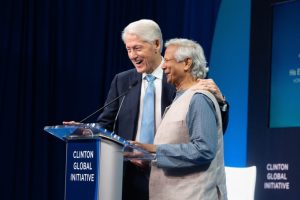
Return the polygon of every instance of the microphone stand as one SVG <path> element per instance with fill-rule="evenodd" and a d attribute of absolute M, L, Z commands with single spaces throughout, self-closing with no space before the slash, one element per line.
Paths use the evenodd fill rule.
<path fill-rule="evenodd" d="M 80 121 L 78 122 L 80 123 L 84 123 L 82 122 L 86 120 L 97 113 L 110 105 L 122 97 L 123 97 L 128 93 L 132 88 L 133 87 L 138 83 L 138 81 L 137 79 L 134 83 L 129 86 L 128 90 L 124 92 L 120 95 L 115 98 L 106 104 L 102 107 L 97 110 Z M 122 103 L 123 103 L 124 98 L 123 98 Z"/>

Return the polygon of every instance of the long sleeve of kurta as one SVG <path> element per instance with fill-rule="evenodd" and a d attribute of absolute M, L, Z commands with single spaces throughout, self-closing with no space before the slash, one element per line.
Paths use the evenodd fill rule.
<path fill-rule="evenodd" d="M 157 145 L 156 154 L 157 162 L 157 166 L 161 168 L 181 168 L 192 167 L 208 163 L 215 157 L 217 145 L 217 121 L 214 107 L 212 101 L 206 96 L 197 92 L 192 98 L 190 103 L 188 112 L 186 118 L 187 125 L 190 137 L 190 142 L 185 144 L 163 144 Z"/>

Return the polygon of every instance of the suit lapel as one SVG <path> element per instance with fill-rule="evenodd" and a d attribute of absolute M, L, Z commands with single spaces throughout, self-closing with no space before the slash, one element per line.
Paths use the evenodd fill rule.
<path fill-rule="evenodd" d="M 130 83 L 135 83 L 133 82 L 138 81 L 138 83 L 133 87 L 131 89 L 126 96 L 126 102 L 124 102 L 125 109 L 124 107 L 124 109 L 126 113 L 124 113 L 129 120 L 125 120 L 129 122 L 134 122 L 131 124 L 127 124 L 126 126 L 128 130 L 129 137 L 130 139 L 134 139 L 136 134 L 137 129 L 137 125 L 139 112 L 140 103 L 141 83 L 142 75 L 136 72 L 131 78 Z"/>
<path fill-rule="evenodd" d="M 165 74 L 163 74 L 162 87 L 162 91 L 161 106 L 161 110 L 162 116 L 164 112 L 166 108 L 166 107 L 170 105 L 176 94 L 176 92 L 175 87 L 168 83 L 167 84 L 167 79 Z"/>

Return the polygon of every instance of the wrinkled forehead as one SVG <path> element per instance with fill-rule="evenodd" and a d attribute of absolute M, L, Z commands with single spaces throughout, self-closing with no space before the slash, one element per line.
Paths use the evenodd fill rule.
<path fill-rule="evenodd" d="M 147 42 L 147 40 L 143 37 L 134 33 L 125 33 L 124 37 L 124 41 L 126 44 L 126 41 L 130 40 L 134 40 L 143 42 Z"/>
<path fill-rule="evenodd" d="M 128 48 L 135 46 L 143 46 L 149 44 L 153 44 L 150 42 L 146 41 L 142 38 L 134 34 L 126 34 L 124 38 L 124 42 L 127 49 Z"/>
<path fill-rule="evenodd" d="M 174 45 L 169 45 L 166 49 L 165 51 L 164 58 L 170 59 L 175 57 L 175 54 L 178 48 L 178 46 Z"/>

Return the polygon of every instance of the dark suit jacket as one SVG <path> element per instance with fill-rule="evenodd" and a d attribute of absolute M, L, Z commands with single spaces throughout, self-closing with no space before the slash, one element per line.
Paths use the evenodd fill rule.
<path fill-rule="evenodd" d="M 142 74 L 138 73 L 135 68 L 127 71 L 117 74 L 112 81 L 111 85 L 106 102 L 107 103 L 128 90 L 123 102 L 121 106 L 122 98 L 117 101 L 104 109 L 102 113 L 98 118 L 98 123 L 102 126 L 111 131 L 115 131 L 115 133 L 124 138 L 128 140 L 134 140 L 136 134 L 140 103 L 140 98 L 142 78 Z M 162 84 L 161 113 L 163 114 L 166 107 L 170 105 L 175 96 L 176 92 L 175 87 L 167 83 L 165 75 L 164 74 Z M 120 108 L 118 116 L 116 117 L 117 113 Z"/>

